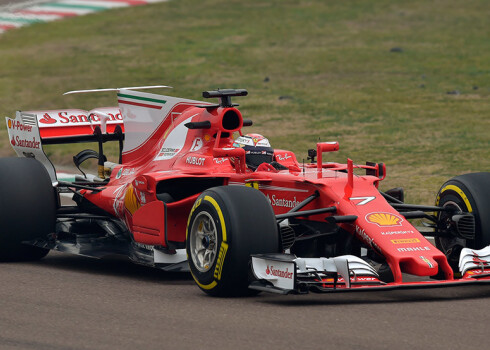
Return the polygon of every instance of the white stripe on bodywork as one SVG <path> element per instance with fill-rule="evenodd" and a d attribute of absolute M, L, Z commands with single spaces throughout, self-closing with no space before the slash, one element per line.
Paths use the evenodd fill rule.
<path fill-rule="evenodd" d="M 175 254 L 168 254 L 164 253 L 157 249 L 153 249 L 154 255 L 154 263 L 157 264 L 173 264 L 183 262 L 187 260 L 187 258 L 186 249 L 177 249 L 175 250 Z"/>
<path fill-rule="evenodd" d="M 309 190 L 305 189 L 289 188 L 285 187 L 281 187 L 268 185 L 264 185 L 259 183 L 259 189 L 265 190 L 276 191 L 295 192 L 309 192 Z M 231 181 L 227 184 L 232 185 L 239 185 L 243 186 L 246 184 L 241 182 L 235 182 Z M 251 179 L 253 180 L 248 181 L 247 179 L 247 182 L 254 182 L 255 180 Z M 260 182 L 260 179 L 259 181 L 256 182 Z"/>
<path fill-rule="evenodd" d="M 304 189 L 290 188 L 274 186 L 269 185 L 265 185 L 259 184 L 259 189 L 274 191 L 296 192 L 309 192 L 309 190 Z"/>
<path fill-rule="evenodd" d="M 170 159 L 174 157 L 181 152 L 185 144 L 187 137 L 188 129 L 185 125 L 193 119 L 197 114 L 195 114 L 179 124 L 176 128 L 171 131 L 165 140 L 158 155 L 154 159 L 155 161 L 162 160 L 166 160 Z M 169 149 L 173 149 L 178 150 L 174 152 L 164 151 Z"/>
<path fill-rule="evenodd" d="M 178 104 L 190 105 L 205 104 L 205 102 L 190 100 L 168 96 L 160 95 L 137 91 L 121 89 L 119 94 L 149 99 L 162 100 L 166 102 L 161 109 L 148 108 L 140 105 L 133 105 L 120 103 L 119 107 L 123 116 L 125 129 L 125 140 L 124 144 L 123 155 L 138 152 L 148 141 L 152 139 L 154 135 L 157 131 L 163 134 L 166 130 L 159 129 L 168 118 L 172 118 L 171 112 Z M 143 105 L 146 104 L 144 99 L 138 102 Z"/>

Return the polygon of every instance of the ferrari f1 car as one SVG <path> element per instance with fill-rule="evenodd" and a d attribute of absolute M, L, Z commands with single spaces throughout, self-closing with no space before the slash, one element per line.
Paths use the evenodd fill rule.
<path fill-rule="evenodd" d="M 246 135 L 242 130 L 253 123 L 243 117 L 230 98 L 247 95 L 247 91 L 231 89 L 203 92 L 203 98 L 217 98 L 219 103 L 197 101 L 142 92 L 140 88 L 117 89 L 118 106 L 88 110 L 60 110 L 17 112 L 15 118 L 7 118 L 9 139 L 19 157 L 0 159 L 0 182 L 2 186 L 0 256 L 3 261 L 40 259 L 53 250 L 97 258 L 117 254 L 126 256 L 134 262 L 171 271 L 190 271 L 198 287 L 212 296 L 242 295 L 264 291 L 283 293 L 332 292 L 467 285 L 490 282 L 490 173 L 475 173 L 458 176 L 443 184 L 433 206 L 406 204 L 402 188 L 380 191 L 379 184 L 386 176 L 386 166 L 381 163 L 356 164 L 349 158 L 345 164 L 323 161 L 325 153 L 339 150 L 338 142 L 320 142 L 308 152 L 309 163 L 299 162 L 293 152 L 271 148 L 267 139 L 257 134 Z M 43 145 L 94 142 L 98 148 L 83 150 L 72 158 L 81 172 L 69 178 L 58 174 L 43 151 Z M 112 141 L 119 144 L 118 162 L 107 161 L 103 146 Z M 91 157 L 97 161 L 97 174 L 86 174 L 79 165 Z M 411 219 L 422 219 L 426 226 L 422 231 L 410 223 Z M 75 205 L 61 205 L 61 198 L 70 196 Z M 434 237 L 434 246 L 425 236 Z"/>

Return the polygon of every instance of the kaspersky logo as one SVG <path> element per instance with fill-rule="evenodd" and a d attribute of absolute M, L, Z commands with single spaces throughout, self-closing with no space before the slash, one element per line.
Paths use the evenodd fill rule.
<path fill-rule="evenodd" d="M 53 124 L 57 122 L 57 120 L 53 118 L 47 113 L 46 112 L 40 120 L 39 118 L 39 122 L 45 124 Z"/>
<path fill-rule="evenodd" d="M 390 213 L 376 212 L 378 213 L 373 213 L 367 214 L 365 218 L 367 222 L 374 224 L 375 224 L 379 227 L 401 226 L 402 222 L 404 221 L 402 218 L 395 214 Z"/>

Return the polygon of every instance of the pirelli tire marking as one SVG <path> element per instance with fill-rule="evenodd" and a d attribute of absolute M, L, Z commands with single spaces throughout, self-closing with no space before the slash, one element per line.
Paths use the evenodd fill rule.
<path fill-rule="evenodd" d="M 206 195 L 202 198 L 198 198 L 193 206 L 189 215 L 187 226 L 186 236 L 186 240 L 190 239 L 189 238 L 189 230 L 191 222 L 190 221 L 195 211 L 203 202 L 207 202 L 213 206 L 218 216 L 220 223 L 222 240 L 220 244 L 218 256 L 216 260 L 216 264 L 213 275 L 214 279 L 211 283 L 207 284 L 203 284 L 199 282 L 197 278 L 194 274 L 191 268 L 191 274 L 196 283 L 203 289 L 210 290 L 216 287 L 221 278 L 223 270 L 223 266 L 226 256 L 229 247 L 227 241 L 227 232 L 224 218 L 223 213 L 219 205 L 214 198 Z M 187 257 L 190 262 L 191 257 L 187 256 Z"/>
<path fill-rule="evenodd" d="M 439 205 L 440 199 L 441 196 L 443 192 L 448 191 L 453 191 L 458 194 L 465 204 L 467 208 L 468 212 L 473 212 L 473 210 L 468 198 L 462 189 L 455 185 L 450 184 L 443 187 L 438 195 L 436 199 L 436 205 Z"/>
<path fill-rule="evenodd" d="M 214 278 L 218 279 L 216 280 L 221 280 L 221 277 L 223 265 L 226 255 L 228 249 L 228 245 L 224 240 L 221 244 L 217 261 L 214 273 Z"/>

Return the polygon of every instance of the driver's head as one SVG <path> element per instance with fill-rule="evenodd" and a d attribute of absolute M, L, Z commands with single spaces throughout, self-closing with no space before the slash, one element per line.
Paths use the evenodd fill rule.
<path fill-rule="evenodd" d="M 268 139 L 263 136 L 259 134 L 245 134 L 247 135 L 240 136 L 234 141 L 233 146 L 243 148 L 246 154 L 246 164 L 250 169 L 255 170 L 260 164 L 265 163 L 270 163 L 273 161 L 274 151 L 270 144 Z"/>

